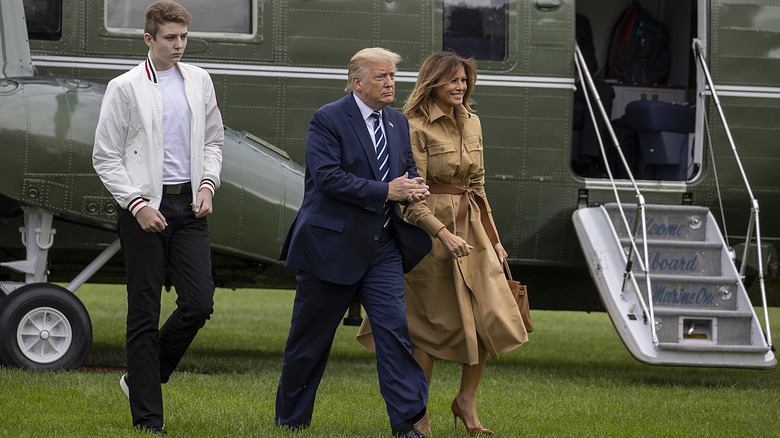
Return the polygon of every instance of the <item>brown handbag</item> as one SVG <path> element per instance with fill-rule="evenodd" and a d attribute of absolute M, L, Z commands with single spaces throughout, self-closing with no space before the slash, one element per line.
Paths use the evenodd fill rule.
<path fill-rule="evenodd" d="M 527 287 L 518 281 L 513 280 L 509 266 L 505 258 L 503 264 L 503 266 L 509 287 L 516 302 L 522 318 L 527 332 L 533 332 L 533 327 L 530 315 L 530 308 L 528 298 Z"/>

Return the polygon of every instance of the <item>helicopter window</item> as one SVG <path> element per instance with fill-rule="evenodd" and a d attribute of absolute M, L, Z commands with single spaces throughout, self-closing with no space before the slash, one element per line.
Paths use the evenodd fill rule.
<path fill-rule="evenodd" d="M 29 38 L 40 40 L 57 40 L 61 39 L 62 33 L 62 17 L 61 0 L 24 0 L 24 8 Z"/>
<path fill-rule="evenodd" d="M 180 4 L 188 10 L 192 17 L 192 23 L 187 29 L 191 32 L 197 32 L 242 35 L 253 34 L 253 6 L 254 0 L 222 0 L 218 2 L 211 0 L 177 0 Z M 105 0 L 106 24 L 108 28 L 131 29 L 144 29 L 144 11 L 149 4 L 135 0 Z"/>
<path fill-rule="evenodd" d="M 507 59 L 508 35 L 508 0 L 444 0 L 443 7 L 444 14 L 443 47 L 446 50 L 450 49 L 462 56 L 482 60 L 502 61 Z"/>

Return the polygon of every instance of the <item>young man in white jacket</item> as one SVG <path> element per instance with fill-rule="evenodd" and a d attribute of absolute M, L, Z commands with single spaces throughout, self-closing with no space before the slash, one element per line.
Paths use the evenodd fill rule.
<path fill-rule="evenodd" d="M 103 101 L 95 137 L 92 165 L 119 205 L 117 227 L 127 273 L 128 309 L 126 339 L 128 371 L 119 382 L 130 400 L 133 426 L 152 433 L 164 433 L 161 383 L 167 382 L 192 340 L 213 311 L 214 284 L 211 275 L 210 240 L 206 216 L 212 212 L 212 198 L 219 184 L 224 136 L 222 121 L 211 79 L 203 69 L 179 62 L 186 46 L 190 14 L 174 1 L 160 1 L 149 6 L 145 13 L 144 39 L 150 51 L 145 62 L 109 82 Z M 178 306 L 162 327 L 158 329 L 162 285 L 166 264 L 171 266 Z"/>

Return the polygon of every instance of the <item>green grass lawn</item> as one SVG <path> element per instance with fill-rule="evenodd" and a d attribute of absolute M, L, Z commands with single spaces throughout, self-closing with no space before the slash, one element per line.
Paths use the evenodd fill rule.
<path fill-rule="evenodd" d="M 780 372 L 726 369 L 654 367 L 638 363 L 627 353 L 605 313 L 534 311 L 534 330 L 529 343 L 497 360 L 489 360 L 478 394 L 478 407 L 482 424 L 504 437 L 780 437 Z M 297 434 L 275 428 L 273 421 L 274 399 L 291 312 L 293 291 L 218 289 L 214 315 L 196 339 L 171 381 L 163 387 L 168 437 L 389 437 L 389 423 L 378 389 L 374 356 L 353 340 L 358 328 L 342 326 L 338 331 L 327 370 L 319 390 L 312 427 Z M 75 372 L 37 372 L 0 368 L 0 437 L 133 437 L 128 403 L 118 384 L 124 365 L 124 326 L 126 306 L 124 286 L 85 285 L 78 292 L 93 319 L 94 343 L 85 368 Z M 462 424 L 456 433 L 449 407 L 459 385 L 460 365 L 441 361 L 435 366 L 429 404 L 434 437 L 466 437 Z M 780 308 L 770 309 L 774 339 L 780 339 Z M 165 311 L 172 310 L 175 293 L 164 293 Z"/>

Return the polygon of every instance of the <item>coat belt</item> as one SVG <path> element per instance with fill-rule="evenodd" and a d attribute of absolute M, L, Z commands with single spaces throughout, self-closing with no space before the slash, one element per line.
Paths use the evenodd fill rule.
<path fill-rule="evenodd" d="M 491 242 L 494 245 L 499 242 L 497 231 L 488 211 L 486 203 L 476 190 L 470 187 L 470 181 L 466 181 L 447 183 L 429 184 L 429 191 L 433 194 L 461 195 L 455 223 L 455 229 L 456 233 L 462 233 L 465 229 L 466 216 L 469 205 L 469 195 L 473 196 L 480 210 L 480 218 Z"/>

